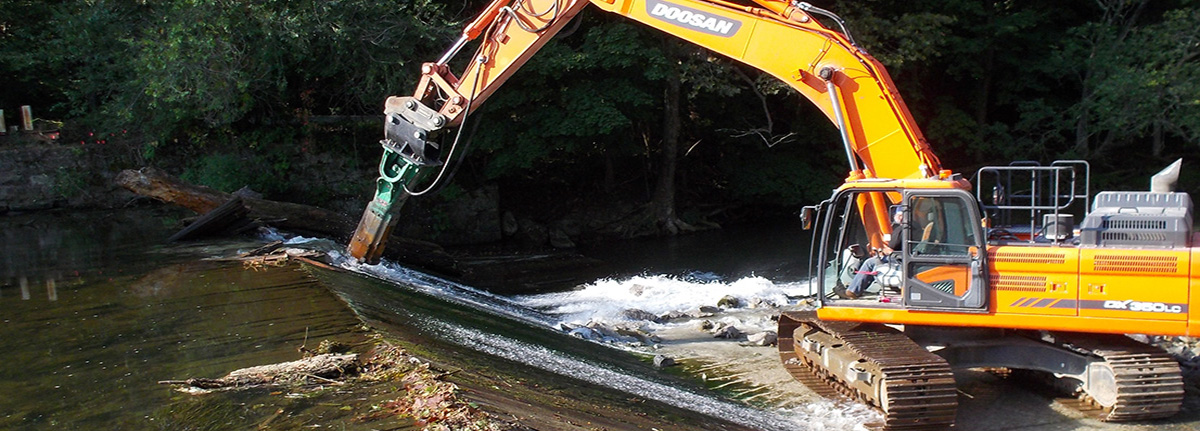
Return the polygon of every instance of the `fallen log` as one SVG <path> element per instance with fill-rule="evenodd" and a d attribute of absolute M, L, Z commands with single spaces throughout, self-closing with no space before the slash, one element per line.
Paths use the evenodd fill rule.
<path fill-rule="evenodd" d="M 239 369 L 219 378 L 191 378 L 183 380 L 166 380 L 157 382 L 161 384 L 181 385 L 202 390 L 237 389 L 269 385 L 292 385 L 335 382 L 337 378 L 358 372 L 357 354 L 322 354 L 295 361 Z"/>
<path fill-rule="evenodd" d="M 330 238 L 345 243 L 357 227 L 357 214 L 353 217 L 316 207 L 299 204 L 246 197 L 242 197 L 242 203 L 248 211 L 247 218 L 262 220 L 277 228 L 302 235 Z M 233 195 L 207 187 L 187 183 L 156 168 L 147 167 L 137 170 L 123 170 L 116 178 L 117 184 L 135 193 L 186 208 L 200 214 L 207 213 L 229 201 Z M 456 260 L 436 244 L 393 235 L 386 246 L 385 258 L 451 275 L 460 275 Z"/>
<path fill-rule="evenodd" d="M 342 385 L 341 392 L 366 394 L 368 390 L 371 395 L 353 398 L 370 406 L 354 407 L 355 400 L 342 409 L 368 411 L 354 418 L 355 422 L 368 422 L 395 417 L 401 420 L 400 429 L 499 431 L 518 428 L 480 409 L 475 403 L 463 396 L 458 386 L 443 379 L 452 372 L 438 372 L 427 362 L 409 354 L 401 348 L 382 343 L 361 354 L 343 354 L 325 353 L 296 361 L 239 369 L 219 378 L 191 378 L 179 380 L 164 380 L 157 383 L 174 385 L 178 391 L 194 395 L 267 386 L 282 386 L 289 392 L 302 392 L 330 385 Z M 317 351 L 336 348 L 336 343 L 323 341 Z M 273 416 L 258 426 L 262 428 L 273 420 Z M 388 383 L 384 385 L 371 385 L 378 382 Z"/>

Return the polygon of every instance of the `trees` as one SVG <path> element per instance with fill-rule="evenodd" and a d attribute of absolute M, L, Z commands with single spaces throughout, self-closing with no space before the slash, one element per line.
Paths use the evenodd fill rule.
<path fill-rule="evenodd" d="M 1194 105 L 1200 94 L 1195 84 L 1197 5 L 1191 1 L 1103 0 L 1083 3 L 937 1 L 856 3 L 847 14 L 859 40 L 889 67 L 911 109 L 945 164 L 969 173 L 975 166 L 1019 160 L 1049 161 L 1059 158 L 1081 158 L 1091 161 L 1103 187 L 1129 187 L 1128 183 L 1141 184 L 1146 175 L 1175 157 L 1197 154 Z M 897 60 L 891 53 L 917 53 Z"/>
<path fill-rule="evenodd" d="M 1159 157 L 1165 152 L 1168 140 L 1181 140 L 1192 143 L 1200 142 L 1200 57 L 1200 11 L 1189 8 L 1162 11 L 1159 19 L 1143 21 L 1149 2 L 1123 2 L 1107 1 L 1098 3 L 1104 9 L 1103 19 L 1074 29 L 1071 33 L 1076 44 L 1067 49 L 1086 52 L 1085 60 L 1076 65 L 1073 76 L 1083 90 L 1080 99 L 1071 109 L 1076 121 L 1076 133 L 1073 151 L 1081 157 L 1109 157 L 1122 146 L 1135 141 L 1150 142 L 1150 156 Z"/>
<path fill-rule="evenodd" d="M 365 0 L 267 0 L 247 3 L 224 0 L 167 0 L 156 2 L 0 0 L 0 80 L 0 98 L 5 106 L 32 103 L 81 130 L 126 130 L 141 137 L 156 154 L 187 161 L 193 171 L 234 166 L 274 179 L 303 178 L 293 161 L 304 152 L 342 148 L 313 138 L 313 115 L 376 115 L 385 96 L 410 91 L 420 63 L 437 57 L 455 36 L 458 20 L 469 19 L 481 2 L 452 5 L 441 0 L 383 3 Z M 665 232 L 702 202 L 733 207 L 762 203 L 787 207 L 821 198 L 845 173 L 835 129 L 800 96 L 749 68 L 618 17 L 593 11 L 551 42 L 467 123 L 477 151 L 468 161 L 467 180 L 498 181 L 554 191 L 545 206 L 586 193 L 642 203 Z M 968 173 L 975 166 L 1021 159 L 1087 158 L 1101 170 L 1115 172 L 1108 184 L 1141 181 L 1141 167 L 1200 153 L 1198 13 L 1195 1 L 1101 0 L 1087 3 L 945 1 L 833 0 L 821 6 L 841 13 L 860 44 L 886 64 L 925 133 L 946 165 Z M 374 146 L 362 150 L 362 164 L 373 164 Z"/>
<path fill-rule="evenodd" d="M 161 163 L 180 163 L 203 182 L 219 179 L 203 173 L 213 167 L 233 171 L 223 174 L 265 191 L 282 192 L 301 152 L 338 148 L 345 140 L 324 145 L 310 136 L 315 128 L 307 122 L 312 115 L 376 115 L 384 98 L 395 89 L 411 87 L 419 62 L 434 56 L 453 32 L 437 2 L 422 0 L 394 4 L 363 0 L 238 2 L 222 0 L 171 0 L 152 2 L 90 1 L 7 1 L 0 5 L 0 74 L 8 83 L 1 92 L 7 105 L 34 103 L 48 116 L 67 119 L 76 136 L 119 131 L 144 143 L 146 156 Z"/>
<path fill-rule="evenodd" d="M 33 2 L 13 1 L 1 5 L 3 29 L 0 48 L 5 54 L 0 71 L 11 77 L 39 75 L 22 81 L 36 84 L 27 91 L 58 102 L 56 115 L 93 120 L 94 125 L 140 129 L 154 139 L 178 138 L 189 134 L 295 120 L 301 113 L 374 114 L 387 92 L 410 84 L 416 77 L 410 71 L 440 48 L 440 44 L 453 32 L 443 19 L 440 4 L 426 1 L 387 4 L 365 0 L 236 2 L 220 0 L 170 0 L 159 2 L 94 1 Z"/>
<path fill-rule="evenodd" d="M 742 66 L 659 32 L 605 14 L 583 14 L 578 30 L 557 38 L 529 61 L 488 103 L 470 128 L 484 161 L 484 172 L 489 179 L 521 178 L 513 188 L 535 187 L 541 190 L 568 190 L 569 199 L 610 197 L 615 191 L 625 203 L 640 202 L 641 209 L 628 213 L 620 223 L 622 235 L 672 234 L 691 229 L 676 209 L 678 200 L 698 200 L 714 206 L 731 199 L 776 198 L 780 180 L 793 186 L 804 177 L 730 175 L 749 165 L 722 169 L 722 165 L 766 151 L 779 151 L 785 146 L 769 147 L 786 137 L 793 122 L 787 118 L 773 122 L 771 112 L 777 110 L 790 114 L 793 108 L 771 105 L 797 103 L 801 98 L 777 83 L 765 84 Z M 805 170 L 800 157 L 775 157 L 775 162 L 790 161 L 796 170 Z M 753 191 L 761 188 L 773 190 L 756 196 Z M 563 212 L 572 205 L 555 202 Z M 812 154 L 807 148 L 791 148 L 805 154 Z M 822 183 L 822 194 L 832 184 Z"/>

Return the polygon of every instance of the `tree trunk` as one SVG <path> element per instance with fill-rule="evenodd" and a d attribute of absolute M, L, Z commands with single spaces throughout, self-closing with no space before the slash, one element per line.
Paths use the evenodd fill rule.
<path fill-rule="evenodd" d="M 663 137 L 661 151 L 661 163 L 658 177 L 649 210 L 654 222 L 664 231 L 671 234 L 677 234 L 680 228 L 675 212 L 676 175 L 678 158 L 679 139 L 681 128 L 680 110 L 681 102 L 681 77 L 677 66 L 672 61 L 672 67 L 668 73 L 664 95 Z M 677 42 L 669 41 L 667 52 L 672 51 Z"/>
<path fill-rule="evenodd" d="M 1080 113 L 1080 117 L 1076 119 L 1076 124 L 1075 149 L 1077 154 L 1082 158 L 1086 159 L 1090 156 L 1089 140 L 1090 136 L 1087 124 L 1088 118 L 1088 109 L 1086 106 L 1088 96 L 1085 96 L 1083 104 L 1084 106 Z"/>
<path fill-rule="evenodd" d="M 183 385 L 205 390 L 222 389 L 243 389 L 266 385 L 317 383 L 327 383 L 346 374 L 358 372 L 357 354 L 323 354 L 300 360 L 276 364 L 252 367 L 236 370 L 221 378 L 191 378 L 183 380 L 166 380 L 157 382 L 161 384 Z"/>
<path fill-rule="evenodd" d="M 258 228 L 259 224 L 247 218 L 248 211 L 245 207 L 241 196 L 234 196 L 224 204 L 204 214 L 198 219 L 166 240 L 170 242 L 208 237 L 230 236 L 240 234 Z"/>
<path fill-rule="evenodd" d="M 265 224 L 302 235 L 326 237 L 345 242 L 357 227 L 357 219 L 325 209 L 299 204 L 242 197 L 249 218 L 263 220 Z M 138 194 L 183 207 L 201 214 L 207 213 L 230 200 L 233 195 L 206 187 L 187 183 L 156 168 L 149 167 L 138 170 L 124 170 L 116 178 L 117 184 Z M 456 261 L 436 244 L 392 235 L 386 247 L 385 256 L 398 261 L 449 274 L 459 274 Z"/>

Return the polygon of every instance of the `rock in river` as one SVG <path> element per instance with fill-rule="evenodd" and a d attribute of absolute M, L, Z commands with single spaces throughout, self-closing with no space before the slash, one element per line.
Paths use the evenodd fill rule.
<path fill-rule="evenodd" d="M 625 319 L 637 321 L 648 321 L 657 323 L 661 323 L 661 320 L 659 316 L 643 310 L 637 309 L 627 309 L 621 312 L 621 317 Z"/>
<path fill-rule="evenodd" d="M 767 346 L 776 345 L 778 337 L 775 331 L 764 331 L 747 336 L 747 340 L 744 345 Z"/>
<path fill-rule="evenodd" d="M 743 336 L 742 332 L 732 325 L 720 327 L 714 331 L 714 338 L 737 339 Z"/>
<path fill-rule="evenodd" d="M 726 295 L 717 302 L 717 307 L 727 309 L 734 308 L 738 308 L 742 306 L 742 301 L 738 298 L 734 296 L 730 295 Z"/>
<path fill-rule="evenodd" d="M 675 360 L 671 357 L 663 355 L 656 355 L 653 359 L 654 365 L 659 368 L 664 368 L 676 365 Z"/>
<path fill-rule="evenodd" d="M 693 314 L 693 317 L 700 318 L 706 317 L 710 317 L 720 313 L 721 309 L 717 307 L 707 306 L 701 306 L 696 313 Z"/>
<path fill-rule="evenodd" d="M 686 318 L 690 318 L 693 316 L 691 314 L 679 311 L 671 311 L 658 316 L 659 323 L 682 319 Z"/>
<path fill-rule="evenodd" d="M 602 339 L 602 336 L 594 330 L 585 326 L 581 326 L 571 330 L 569 333 L 569 335 L 579 338 L 588 340 L 599 341 Z"/>

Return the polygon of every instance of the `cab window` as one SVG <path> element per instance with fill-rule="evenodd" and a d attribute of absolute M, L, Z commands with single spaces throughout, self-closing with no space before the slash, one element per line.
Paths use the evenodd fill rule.
<path fill-rule="evenodd" d="M 913 213 L 909 220 L 908 248 L 912 255 L 932 256 L 967 256 L 971 247 L 977 244 L 969 210 L 962 199 L 955 197 L 914 197 L 910 206 Z"/>

